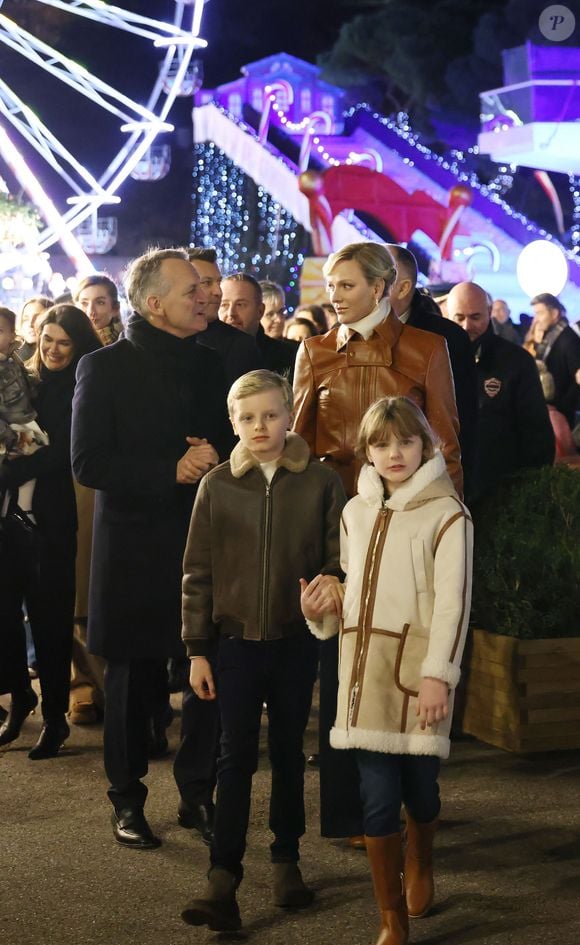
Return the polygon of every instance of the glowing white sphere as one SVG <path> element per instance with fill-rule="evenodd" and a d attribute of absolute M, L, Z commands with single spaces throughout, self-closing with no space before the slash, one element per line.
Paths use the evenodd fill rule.
<path fill-rule="evenodd" d="M 568 279 L 568 262 L 562 250 L 552 242 L 545 240 L 535 240 L 524 247 L 518 258 L 516 268 L 518 281 L 523 291 L 527 296 L 532 297 L 541 293 L 549 293 L 558 296 L 565 287 Z"/>

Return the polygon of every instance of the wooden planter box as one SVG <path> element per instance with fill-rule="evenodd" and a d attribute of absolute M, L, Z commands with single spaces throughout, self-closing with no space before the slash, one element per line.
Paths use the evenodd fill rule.
<path fill-rule="evenodd" d="M 521 640 L 474 629 L 465 664 L 466 678 L 462 730 L 489 744 L 512 751 L 531 752 L 580 748 L 580 638 L 564 638 L 533 640 Z"/>

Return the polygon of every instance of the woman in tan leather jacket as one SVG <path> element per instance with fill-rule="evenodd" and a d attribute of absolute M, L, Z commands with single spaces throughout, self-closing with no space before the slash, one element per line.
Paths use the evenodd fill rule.
<path fill-rule="evenodd" d="M 294 430 L 306 440 L 313 454 L 332 465 L 341 476 L 348 498 L 354 496 L 361 463 L 355 456 L 358 427 L 367 408 L 382 396 L 404 395 L 412 399 L 423 411 L 439 439 L 448 470 L 458 494 L 462 496 L 462 475 L 458 437 L 459 427 L 452 376 L 446 342 L 442 337 L 403 324 L 391 311 L 386 295 L 396 276 L 396 266 L 385 245 L 370 242 L 349 244 L 329 257 L 323 269 L 330 299 L 339 321 L 327 334 L 305 340 L 298 351 L 294 379 L 295 419 Z M 321 643 L 320 668 L 320 760 L 321 834 L 326 837 L 351 837 L 354 846 L 362 843 L 362 816 L 357 769 L 349 752 L 337 752 L 329 746 L 329 733 L 336 711 L 338 653 L 335 639 Z"/>
<path fill-rule="evenodd" d="M 353 497 L 360 464 L 353 455 L 358 426 L 366 409 L 381 396 L 409 396 L 423 411 L 440 440 L 448 471 L 458 492 L 462 495 L 462 474 L 457 434 L 459 428 L 453 382 L 446 343 L 443 338 L 402 324 L 390 310 L 386 295 L 396 276 L 395 264 L 385 245 L 369 242 L 348 245 L 330 256 L 323 269 L 330 299 L 339 321 L 327 334 L 308 339 L 302 344 L 297 357 L 294 381 L 296 416 L 294 428 L 307 442 L 315 455 L 333 465 L 341 476 L 348 496 Z"/>

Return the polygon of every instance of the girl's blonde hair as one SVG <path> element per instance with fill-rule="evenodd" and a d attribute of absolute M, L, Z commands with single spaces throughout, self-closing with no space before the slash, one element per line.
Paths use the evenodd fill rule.
<path fill-rule="evenodd" d="M 361 268 L 366 281 L 370 284 L 380 279 L 384 280 L 383 298 L 397 278 L 397 270 L 395 262 L 385 245 L 372 242 L 358 242 L 348 244 L 338 251 L 330 255 L 323 267 L 323 273 L 326 278 L 339 263 L 352 260 L 358 263 Z"/>
<path fill-rule="evenodd" d="M 413 436 L 420 436 L 423 445 L 422 464 L 432 458 L 439 443 L 437 438 L 420 408 L 409 398 L 403 396 L 384 397 L 371 405 L 364 414 L 359 428 L 356 449 L 357 456 L 363 460 L 367 460 L 368 447 L 389 440 L 391 433 L 401 439 Z"/>
<path fill-rule="evenodd" d="M 268 370 L 260 369 L 245 374 L 236 380 L 230 389 L 227 398 L 228 416 L 233 417 L 235 404 L 242 399 L 273 389 L 279 390 L 282 396 L 284 404 L 291 414 L 293 407 L 293 389 L 286 378 Z"/>

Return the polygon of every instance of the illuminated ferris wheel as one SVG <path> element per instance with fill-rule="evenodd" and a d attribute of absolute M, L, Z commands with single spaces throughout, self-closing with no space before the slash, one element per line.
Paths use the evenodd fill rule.
<path fill-rule="evenodd" d="M 99 208 L 120 203 L 119 190 L 129 175 L 151 180 L 143 169 L 159 167 L 164 158 L 152 145 L 159 134 L 174 129 L 167 119 L 177 95 L 191 94 L 199 86 L 194 51 L 208 44 L 199 36 L 204 0 L 176 0 L 173 23 L 165 23 L 110 5 L 102 0 L 35 0 L 35 4 L 42 4 L 114 29 L 124 30 L 166 52 L 145 104 L 140 104 L 20 26 L 0 11 L 0 42 L 39 68 L 39 82 L 43 71 L 67 86 L 73 94 L 84 96 L 111 116 L 117 127 L 119 145 L 104 168 L 89 170 L 74 152 L 74 141 L 80 138 L 76 115 L 82 115 L 81 108 L 75 111 L 75 127 L 71 129 L 71 143 L 58 138 L 36 113 L 4 80 L 5 72 L 0 75 L 0 167 L 5 162 L 42 217 L 44 226 L 39 235 L 38 248 L 42 252 L 58 241 L 79 270 L 93 270 L 78 233 L 81 226 L 97 232 L 97 215 Z M 23 154 L 22 138 L 41 156 L 48 177 L 51 171 L 59 176 L 67 194 L 61 207 L 55 204 L 45 189 L 45 175 L 33 169 Z M 90 135 L 90 128 L 83 128 L 82 135 Z"/>

